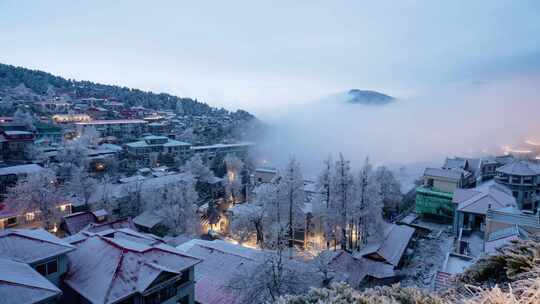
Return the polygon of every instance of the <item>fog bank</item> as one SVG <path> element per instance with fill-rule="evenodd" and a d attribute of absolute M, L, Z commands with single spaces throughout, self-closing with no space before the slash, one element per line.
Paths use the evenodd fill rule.
<path fill-rule="evenodd" d="M 540 77 L 536 75 L 503 80 L 454 86 L 412 98 L 398 98 L 394 103 L 383 106 L 370 106 L 346 103 L 344 94 L 339 94 L 299 106 L 291 107 L 264 119 L 272 128 L 259 146 L 260 157 L 279 167 L 292 153 L 300 160 L 308 174 L 316 174 L 323 158 L 331 154 L 336 155 L 341 151 L 357 168 L 368 155 L 375 164 L 389 164 L 394 165 L 432 162 L 441 163 L 447 155 L 476 156 L 501 152 L 501 146 L 521 141 L 527 138 L 540 138 Z"/>

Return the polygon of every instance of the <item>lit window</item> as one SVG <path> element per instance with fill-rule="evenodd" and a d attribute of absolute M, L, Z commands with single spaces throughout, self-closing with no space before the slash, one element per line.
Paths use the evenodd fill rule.
<path fill-rule="evenodd" d="M 34 221 L 35 219 L 35 213 L 33 212 L 29 212 L 25 214 L 26 220 L 27 221 Z"/>

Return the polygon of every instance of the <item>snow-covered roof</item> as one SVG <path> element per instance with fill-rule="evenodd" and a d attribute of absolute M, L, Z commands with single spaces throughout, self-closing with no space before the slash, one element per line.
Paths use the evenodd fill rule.
<path fill-rule="evenodd" d="M 498 168 L 496 171 L 502 173 L 510 175 L 525 176 L 533 176 L 540 175 L 540 166 L 534 163 L 528 161 L 520 160 L 516 160 Z"/>
<path fill-rule="evenodd" d="M 404 225 L 397 225 L 393 224 L 386 229 L 385 238 L 382 242 L 368 246 L 359 252 L 356 256 L 368 258 L 374 254 L 380 258 L 385 262 L 396 267 L 399 263 L 415 231 L 414 228 Z"/>
<path fill-rule="evenodd" d="M 195 292 L 196 302 L 203 304 L 232 304 L 241 303 L 239 297 L 231 290 L 227 287 L 230 281 L 240 272 L 246 273 L 252 271 L 257 267 L 264 256 L 265 252 L 228 243 L 220 240 L 208 241 L 195 239 L 176 247 L 178 249 L 202 260 L 201 263 L 195 266 Z"/>
<path fill-rule="evenodd" d="M 138 188 L 142 191 L 154 190 L 160 188 L 191 178 L 189 174 L 179 173 L 170 174 L 156 177 L 142 179 L 139 177 L 133 178 L 129 178 L 121 180 L 122 183 L 114 184 L 105 184 L 107 185 L 100 184 L 97 189 L 92 195 L 89 200 L 90 204 L 93 204 L 101 201 L 105 197 L 111 200 L 123 198 L 127 196 L 130 192 Z M 134 182 L 141 181 L 140 188 Z"/>
<path fill-rule="evenodd" d="M 468 164 L 467 160 L 463 158 L 459 158 L 455 157 L 457 158 L 446 158 L 445 162 L 443 166 L 443 169 L 466 169 L 466 168 Z"/>
<path fill-rule="evenodd" d="M 144 140 L 128 143 L 126 145 L 127 147 L 134 148 L 139 148 L 157 146 L 169 147 L 180 146 L 190 146 L 191 144 L 167 138 L 168 137 L 162 136 L 146 136 L 148 137 L 144 137 Z M 149 143 L 148 140 L 152 140 L 153 139 L 167 139 L 167 141 L 162 143 Z"/>
<path fill-rule="evenodd" d="M 61 292 L 58 288 L 28 265 L 23 263 L 4 258 L 0 258 L 0 303 L 40 303 L 43 301 L 59 296 Z"/>
<path fill-rule="evenodd" d="M 458 181 L 462 178 L 466 171 L 459 169 L 451 169 L 431 168 L 426 168 L 424 172 L 424 176 L 438 177 L 441 178 L 449 179 L 454 181 Z"/>
<path fill-rule="evenodd" d="M 489 254 L 491 253 L 495 253 L 497 248 L 499 248 L 509 244 L 511 241 L 521 239 L 529 239 L 528 233 L 517 225 L 514 225 L 509 227 L 503 228 L 490 233 L 485 243 L 485 252 Z"/>
<path fill-rule="evenodd" d="M 202 146 L 192 146 L 191 149 L 196 150 L 216 149 L 228 148 L 239 147 L 250 147 L 255 145 L 252 143 L 242 143 L 228 144 L 224 144 L 220 143 L 218 144 Z"/>
<path fill-rule="evenodd" d="M 120 124 L 144 124 L 148 123 L 144 120 L 136 119 L 127 119 L 123 120 L 96 120 L 88 122 L 78 122 L 74 124 L 79 125 L 90 125 L 88 126 L 97 125 Z"/>
<path fill-rule="evenodd" d="M 27 131 L 10 130 L 8 130 L 3 132 L 7 135 L 31 135 L 34 133 Z"/>
<path fill-rule="evenodd" d="M 75 248 L 70 244 L 42 229 L 8 229 L 0 232 L 0 256 L 9 258 L 27 263 L 33 263 L 64 254 L 74 250 Z"/>
<path fill-rule="evenodd" d="M 166 244 L 165 240 L 155 235 L 146 233 L 139 232 L 131 228 L 111 228 L 93 232 L 88 230 L 84 230 L 68 238 L 63 239 L 68 240 L 70 244 L 75 244 L 81 241 L 85 240 L 89 237 L 96 235 L 111 238 L 123 240 L 128 240 L 145 245 L 151 246 L 161 244 Z"/>
<path fill-rule="evenodd" d="M 93 215 L 98 218 L 99 217 L 104 217 L 108 216 L 108 212 L 104 209 L 98 209 L 100 210 L 96 210 L 92 212 Z"/>
<path fill-rule="evenodd" d="M 95 222 L 95 216 L 90 212 L 76 212 L 63 217 L 63 222 L 65 226 L 66 232 L 70 234 L 75 234 L 82 230 L 91 223 Z"/>
<path fill-rule="evenodd" d="M 44 170 L 44 168 L 36 164 L 26 164 L 24 165 L 19 165 L 0 168 L 0 176 L 7 175 L 32 174 L 39 173 L 40 171 Z"/>
<path fill-rule="evenodd" d="M 457 204 L 457 209 L 462 212 L 481 214 L 486 215 L 488 208 L 497 209 L 511 207 L 517 207 L 516 200 L 508 189 L 501 185 L 496 184 L 492 184 L 487 187 L 479 187 L 472 189 L 457 189 L 453 198 L 453 202 Z"/>
<path fill-rule="evenodd" d="M 133 217 L 133 221 L 136 225 L 151 229 L 155 227 L 160 224 L 163 220 L 160 216 L 156 215 L 152 210 L 147 210 L 140 214 L 134 218 Z"/>
<path fill-rule="evenodd" d="M 156 279 L 163 273 L 181 274 L 182 271 L 191 267 L 198 263 L 198 259 L 181 252 L 170 246 L 162 244 L 150 246 L 131 240 L 116 237 L 110 238 L 95 234 L 75 244 L 78 249 L 68 254 L 70 268 L 65 278 L 64 282 L 74 290 L 92 303 L 112 303 L 136 293 L 142 293 L 147 290 Z"/>

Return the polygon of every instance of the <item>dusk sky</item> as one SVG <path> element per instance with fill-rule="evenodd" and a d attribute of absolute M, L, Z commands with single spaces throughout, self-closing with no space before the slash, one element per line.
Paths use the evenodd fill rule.
<path fill-rule="evenodd" d="M 70 78 L 120 85 L 198 98 L 210 104 L 231 109 L 242 108 L 261 114 L 353 88 L 378 90 L 399 97 L 418 96 L 430 91 L 465 83 L 479 83 L 524 74 L 534 74 L 540 71 L 540 1 L 379 1 L 375 4 L 362 1 L 175 1 L 130 1 L 40 1 L 0 0 L 0 62 L 42 70 Z"/>

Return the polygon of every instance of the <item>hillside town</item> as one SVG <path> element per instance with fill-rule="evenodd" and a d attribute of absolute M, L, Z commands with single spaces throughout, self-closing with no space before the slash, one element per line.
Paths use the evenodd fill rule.
<path fill-rule="evenodd" d="M 0 219 L 0 292 L 5 303 L 267 303 L 289 294 L 301 294 L 313 287 L 329 287 L 341 281 L 358 290 L 397 283 L 425 290 L 442 291 L 450 287 L 452 280 L 480 259 L 517 240 L 535 239 L 540 231 L 539 203 L 540 199 L 540 145 L 529 140 L 520 148 L 504 147 L 502 154 L 477 158 L 448 157 L 437 167 L 428 167 L 418 179 L 416 189 L 404 189 L 395 172 L 384 166 L 373 166 L 367 158 L 358 171 L 342 154 L 324 160 L 320 174 L 312 178 L 303 175 L 301 161 L 292 157 L 284 168 L 271 167 L 257 159 L 252 142 L 232 141 L 233 135 L 220 136 L 224 140 L 211 143 L 198 141 L 193 131 L 201 128 L 203 133 L 232 122 L 229 115 L 200 116 L 184 115 L 181 111 L 150 109 L 140 106 L 126 106 L 121 100 L 91 97 L 63 99 L 57 95 L 27 102 L 9 96 L 12 116 L 1 116 Z"/>

